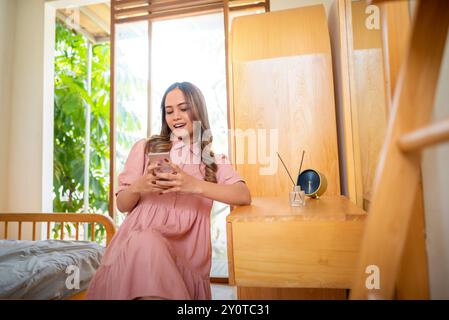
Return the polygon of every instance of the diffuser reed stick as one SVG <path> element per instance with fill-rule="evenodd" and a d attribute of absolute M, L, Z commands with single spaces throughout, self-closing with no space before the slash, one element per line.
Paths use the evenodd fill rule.
<path fill-rule="evenodd" d="M 293 179 L 292 178 L 292 177 L 286 166 L 278 152 L 277 153 L 277 154 L 284 167 L 287 172 L 289 176 L 291 181 L 292 181 L 293 185 L 293 186 L 297 186 L 296 185 Z"/>
<path fill-rule="evenodd" d="M 302 155 L 301 161 L 299 169 L 298 176 L 301 174 L 301 171 L 304 158 L 305 150 L 303 150 Z"/>

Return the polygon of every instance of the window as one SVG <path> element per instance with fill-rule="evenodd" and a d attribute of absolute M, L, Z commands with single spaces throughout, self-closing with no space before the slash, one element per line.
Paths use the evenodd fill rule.
<path fill-rule="evenodd" d="M 213 146 L 216 153 L 228 154 L 227 128 L 227 107 L 226 84 L 225 46 L 223 19 L 223 13 L 218 13 L 178 19 L 172 19 L 153 23 L 152 32 L 152 50 L 151 77 L 152 91 L 151 104 L 152 108 L 151 112 L 152 120 L 151 133 L 155 134 L 160 132 L 161 119 L 160 106 L 162 97 L 166 89 L 174 82 L 188 81 L 198 86 L 203 93 L 207 103 L 209 119 L 214 139 Z"/>
<path fill-rule="evenodd" d="M 139 22 L 116 25 L 115 55 L 116 59 L 115 67 L 115 82 L 116 88 L 115 92 L 116 114 L 116 175 L 122 171 L 130 149 L 135 142 L 147 136 L 148 93 L 148 22 L 144 21 Z M 125 217 L 124 215 L 118 214 L 115 218 L 117 225 L 121 225 Z"/>
<path fill-rule="evenodd" d="M 116 28 L 116 71 L 115 75 L 116 87 L 116 107 L 117 113 L 116 117 L 117 147 L 116 153 L 117 157 L 117 171 L 121 172 L 131 147 L 134 142 L 147 136 L 148 93 L 148 23 L 144 21 L 135 23 L 118 25 Z"/>

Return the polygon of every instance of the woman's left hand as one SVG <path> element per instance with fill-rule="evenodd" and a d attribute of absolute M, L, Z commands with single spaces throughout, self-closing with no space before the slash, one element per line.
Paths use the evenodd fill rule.
<path fill-rule="evenodd" d="M 155 171 L 156 175 L 156 184 L 162 187 L 170 187 L 160 193 L 164 194 L 174 192 L 188 193 L 197 194 L 201 193 L 201 186 L 200 188 L 201 181 L 194 177 L 186 173 L 177 165 L 170 162 L 168 164 L 172 167 L 173 171 L 172 173 L 163 173 Z"/>

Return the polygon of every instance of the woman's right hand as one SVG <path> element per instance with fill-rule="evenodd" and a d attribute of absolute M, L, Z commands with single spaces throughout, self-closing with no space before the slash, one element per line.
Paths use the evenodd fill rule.
<path fill-rule="evenodd" d="M 139 178 L 133 183 L 132 183 L 130 187 L 130 191 L 134 193 L 146 193 L 150 192 L 152 193 L 157 192 L 161 192 L 167 189 L 167 187 L 163 187 L 156 184 L 156 180 L 157 178 L 155 172 L 154 174 L 154 169 L 159 168 L 160 164 L 156 162 L 149 164 L 146 169 L 145 174 Z"/>

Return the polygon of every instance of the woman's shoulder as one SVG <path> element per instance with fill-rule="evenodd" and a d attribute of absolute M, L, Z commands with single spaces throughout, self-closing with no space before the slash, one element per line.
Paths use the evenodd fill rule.
<path fill-rule="evenodd" d="M 134 143 L 131 148 L 131 152 L 132 151 L 144 150 L 146 146 L 148 140 L 144 138 L 143 138 L 141 139 L 140 139 L 135 142 Z"/>
<path fill-rule="evenodd" d="M 141 146 L 139 147 L 145 146 L 148 140 L 149 139 L 144 138 L 137 140 L 134 144 L 134 146 Z"/>
<path fill-rule="evenodd" d="M 129 150 L 128 161 L 139 161 L 143 159 L 144 157 L 147 139 L 140 139 L 133 144 Z"/>

